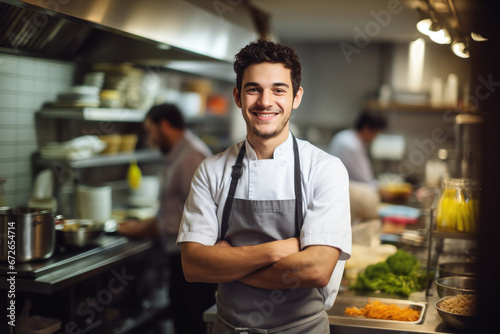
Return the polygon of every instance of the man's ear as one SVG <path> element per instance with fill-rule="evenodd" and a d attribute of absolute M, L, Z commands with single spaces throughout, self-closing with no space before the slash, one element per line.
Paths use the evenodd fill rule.
<path fill-rule="evenodd" d="M 241 98 L 239 90 L 238 91 L 237 87 L 234 87 L 233 90 L 233 95 L 235 102 L 239 109 L 240 107 L 241 109 Z"/>
<path fill-rule="evenodd" d="M 293 106 L 292 104 L 293 109 L 294 109 L 298 108 L 301 102 L 303 94 L 303 88 L 301 87 L 299 87 L 299 89 L 296 94 L 293 101 Z"/>

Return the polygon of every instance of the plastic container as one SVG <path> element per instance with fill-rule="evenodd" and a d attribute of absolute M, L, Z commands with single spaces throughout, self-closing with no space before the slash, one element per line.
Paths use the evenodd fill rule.
<path fill-rule="evenodd" d="M 117 108 L 121 107 L 121 94 L 119 90 L 107 89 L 105 89 L 100 91 L 100 106 L 104 108 Z"/>
<path fill-rule="evenodd" d="M 121 142 L 119 151 L 122 152 L 127 153 L 133 152 L 135 149 L 136 145 L 138 141 L 138 135 L 134 134 L 127 134 L 121 136 Z"/>
<path fill-rule="evenodd" d="M 100 140 L 104 141 L 106 143 L 106 147 L 102 152 L 101 150 L 101 154 L 107 154 L 109 155 L 118 153 L 120 149 L 122 139 L 121 135 L 117 134 L 108 134 L 110 135 L 106 135 L 100 136 Z"/>

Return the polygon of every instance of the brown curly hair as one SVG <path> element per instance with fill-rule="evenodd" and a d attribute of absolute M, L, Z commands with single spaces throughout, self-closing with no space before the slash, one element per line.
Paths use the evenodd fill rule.
<path fill-rule="evenodd" d="M 241 95 L 242 80 L 243 74 L 246 68 L 253 64 L 267 62 L 283 64 L 285 68 L 290 69 L 293 92 L 293 96 L 295 96 L 300 88 L 301 76 L 301 64 L 298 56 L 294 50 L 287 46 L 266 40 L 258 40 L 251 43 L 242 48 L 239 53 L 235 55 L 234 62 L 234 70 L 237 76 L 236 81 L 237 88 Z"/>

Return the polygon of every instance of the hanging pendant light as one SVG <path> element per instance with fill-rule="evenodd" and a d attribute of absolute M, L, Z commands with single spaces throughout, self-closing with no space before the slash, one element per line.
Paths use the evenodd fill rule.
<path fill-rule="evenodd" d="M 440 30 L 431 32 L 429 35 L 429 38 L 436 43 L 441 44 L 450 44 L 451 42 L 451 38 L 448 32 L 445 28 L 441 28 Z"/>
<path fill-rule="evenodd" d="M 462 58 L 469 58 L 470 56 L 469 49 L 467 41 L 463 41 L 459 40 L 461 41 L 456 41 L 452 43 L 451 48 L 454 54 Z"/>
<path fill-rule="evenodd" d="M 488 41 L 488 38 L 483 37 L 481 34 L 473 32 L 471 32 L 471 37 L 474 41 L 479 42 Z"/>
<path fill-rule="evenodd" d="M 429 18 L 424 18 L 418 22 L 416 26 L 418 31 L 423 34 L 425 35 L 429 35 L 430 31 L 430 28 L 432 24 L 432 20 Z"/>

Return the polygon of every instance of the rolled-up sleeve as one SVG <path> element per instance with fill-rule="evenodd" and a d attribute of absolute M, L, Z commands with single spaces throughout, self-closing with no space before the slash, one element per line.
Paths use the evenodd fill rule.
<path fill-rule="evenodd" d="M 346 260 L 350 258 L 351 248 L 351 230 L 350 215 L 349 192 L 349 180 L 347 172 L 341 161 L 337 158 L 326 154 L 316 162 L 310 163 L 316 168 L 307 169 L 302 172 L 307 173 L 304 177 L 310 180 L 305 186 L 309 199 L 305 210 L 304 221 L 301 233 L 301 245 L 303 248 L 311 245 L 327 245 L 341 249 L 340 260 Z"/>

